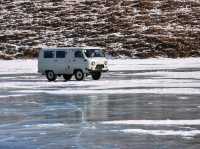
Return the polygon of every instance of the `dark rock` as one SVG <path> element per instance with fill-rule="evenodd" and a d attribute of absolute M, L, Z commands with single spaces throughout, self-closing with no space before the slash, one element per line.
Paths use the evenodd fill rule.
<path fill-rule="evenodd" d="M 31 49 L 25 49 L 23 53 L 23 56 L 26 58 L 34 58 L 38 57 L 40 48 L 35 48 Z"/>
<path fill-rule="evenodd" d="M 24 55 L 21 53 L 17 53 L 13 56 L 15 57 L 13 58 L 20 59 L 24 58 Z"/>
<path fill-rule="evenodd" d="M 0 53 L 0 59 L 7 60 L 13 60 L 14 58 L 10 55 L 8 55 L 4 53 Z"/>

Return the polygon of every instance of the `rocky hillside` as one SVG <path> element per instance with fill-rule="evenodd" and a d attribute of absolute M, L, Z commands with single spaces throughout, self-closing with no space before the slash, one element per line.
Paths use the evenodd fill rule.
<path fill-rule="evenodd" d="M 200 56 L 200 0 L 33 0 L 0 0 L 0 58 L 10 59 L 10 56 L 15 58 L 28 57 L 36 57 L 38 53 L 38 49 L 45 46 L 97 46 L 104 47 L 111 54 L 115 56 L 119 55 L 136 56 L 141 58 L 162 56 L 165 57 L 177 57 Z"/>

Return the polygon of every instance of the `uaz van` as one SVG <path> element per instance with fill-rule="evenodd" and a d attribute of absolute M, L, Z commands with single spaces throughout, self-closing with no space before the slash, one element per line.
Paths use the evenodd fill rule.
<path fill-rule="evenodd" d="M 40 50 L 38 61 L 38 72 L 46 76 L 49 81 L 55 81 L 57 77 L 58 76 L 62 76 L 66 80 L 70 80 L 74 74 L 76 80 L 83 80 L 86 76 L 91 75 L 94 80 L 96 80 L 100 79 L 102 72 L 107 72 L 108 70 L 107 61 L 104 54 L 103 49 L 99 48 L 85 47 L 87 48 L 77 47 L 65 47 L 61 48 L 44 48 Z"/>

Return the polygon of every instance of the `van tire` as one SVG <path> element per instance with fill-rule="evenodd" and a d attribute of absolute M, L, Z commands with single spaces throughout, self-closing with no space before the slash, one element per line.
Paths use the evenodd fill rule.
<path fill-rule="evenodd" d="M 65 80 L 66 81 L 67 81 L 71 80 L 72 76 L 73 75 L 64 74 L 63 77 Z"/>
<path fill-rule="evenodd" d="M 77 81 L 80 81 L 85 79 L 85 75 L 82 70 L 77 70 L 74 72 L 75 78 Z"/>
<path fill-rule="evenodd" d="M 101 72 L 92 72 L 92 75 L 91 73 L 93 80 L 99 80 L 101 76 Z"/>
<path fill-rule="evenodd" d="M 57 79 L 57 75 L 52 71 L 47 71 L 46 73 L 46 77 L 48 80 L 49 81 L 55 81 Z"/>

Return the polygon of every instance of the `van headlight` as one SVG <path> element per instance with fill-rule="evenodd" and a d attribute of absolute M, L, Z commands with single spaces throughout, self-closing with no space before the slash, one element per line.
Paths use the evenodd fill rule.
<path fill-rule="evenodd" d="M 92 60 L 91 65 L 93 65 L 94 67 L 95 63 L 94 60 L 93 62 Z"/>

